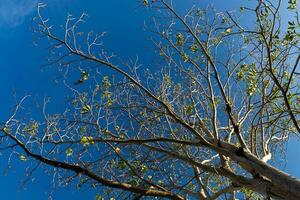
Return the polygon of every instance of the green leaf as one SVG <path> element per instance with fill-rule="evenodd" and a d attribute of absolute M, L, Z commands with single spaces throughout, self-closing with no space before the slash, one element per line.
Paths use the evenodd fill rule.
<path fill-rule="evenodd" d="M 23 131 L 31 135 L 34 135 L 38 132 L 39 126 L 38 122 L 34 121 L 32 121 L 28 123 L 28 125 L 23 128 Z"/>
<path fill-rule="evenodd" d="M 248 88 L 247 92 L 249 96 L 255 95 L 253 94 L 256 92 L 257 88 L 257 84 L 254 82 L 250 82 L 248 86 Z"/>
<path fill-rule="evenodd" d="M 222 31 L 222 35 L 226 35 L 231 33 L 232 31 L 232 29 L 231 28 L 227 28 L 223 33 Z"/>
<path fill-rule="evenodd" d="M 227 33 L 231 33 L 233 31 L 231 30 L 233 29 L 229 28 L 224 31 Z"/>
<path fill-rule="evenodd" d="M 289 0 L 288 3 L 289 4 L 288 9 L 291 10 L 296 10 L 297 8 L 297 0 Z"/>
<path fill-rule="evenodd" d="M 197 52 L 198 48 L 198 45 L 194 44 L 193 44 L 190 49 L 191 49 L 192 52 Z"/>
<path fill-rule="evenodd" d="M 171 86 L 172 85 L 172 81 L 170 75 L 165 75 L 163 78 L 164 81 L 167 86 Z"/>
<path fill-rule="evenodd" d="M 96 194 L 95 199 L 96 200 L 104 200 L 104 199 L 100 194 Z"/>
<path fill-rule="evenodd" d="M 144 173 L 147 171 L 148 171 L 148 167 L 147 166 L 143 164 L 141 167 L 141 172 Z"/>
<path fill-rule="evenodd" d="M 21 161 L 26 161 L 27 159 L 24 155 L 20 155 L 19 158 Z"/>
<path fill-rule="evenodd" d="M 91 106 L 89 105 L 84 105 L 82 108 L 80 113 L 82 114 L 86 114 L 90 112 L 91 110 Z"/>
<path fill-rule="evenodd" d="M 118 155 L 121 151 L 121 149 L 117 147 L 116 146 L 115 151 Z"/>
<path fill-rule="evenodd" d="M 6 127 L 5 128 L 4 126 L 3 131 L 7 134 L 11 132 L 10 128 Z"/>
<path fill-rule="evenodd" d="M 69 147 L 66 151 L 66 154 L 68 157 L 73 155 L 73 150 L 70 148 Z"/>
<path fill-rule="evenodd" d="M 183 33 L 177 33 L 176 37 L 177 41 L 177 45 L 180 46 L 182 46 L 184 43 L 184 38 L 182 34 Z"/>
<path fill-rule="evenodd" d="M 247 64 L 242 64 L 240 69 L 237 73 L 237 79 L 240 80 L 244 79 L 245 77 L 246 72 L 250 69 L 249 68 Z"/>
<path fill-rule="evenodd" d="M 187 62 L 189 59 L 188 55 L 186 53 L 182 53 L 181 55 L 183 62 Z"/>
<path fill-rule="evenodd" d="M 123 170 L 126 169 L 127 166 L 125 162 L 126 161 L 120 160 L 116 163 L 116 168 L 119 169 Z"/>
<path fill-rule="evenodd" d="M 188 189 L 189 189 L 193 191 L 196 189 L 196 186 L 191 182 L 187 185 Z"/>
<path fill-rule="evenodd" d="M 111 86 L 111 84 L 108 76 L 104 76 L 102 81 L 102 85 L 105 91 L 109 90 Z"/>
<path fill-rule="evenodd" d="M 149 4 L 148 0 L 143 0 L 143 4 L 144 6 L 148 6 Z"/>
<path fill-rule="evenodd" d="M 82 71 L 81 74 L 81 78 L 84 82 L 85 81 L 89 79 L 89 75 L 88 72 L 84 71 Z"/>
<path fill-rule="evenodd" d="M 83 136 L 80 141 L 81 144 L 83 144 L 83 146 L 88 146 L 90 144 L 94 144 L 95 143 L 93 137 L 89 136 Z"/>

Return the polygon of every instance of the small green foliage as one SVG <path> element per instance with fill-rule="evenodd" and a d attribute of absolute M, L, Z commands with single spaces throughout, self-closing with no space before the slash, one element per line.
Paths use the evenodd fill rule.
<path fill-rule="evenodd" d="M 86 114 L 90 112 L 92 111 L 90 110 L 92 110 L 90 105 L 84 104 L 86 105 L 83 105 L 81 110 L 80 113 L 82 114 Z"/>
<path fill-rule="evenodd" d="M 107 90 L 105 90 L 103 94 L 102 98 L 111 98 L 112 94 L 112 93 Z"/>
<path fill-rule="evenodd" d="M 80 79 L 78 80 L 76 80 L 78 81 L 74 83 L 75 85 L 82 84 L 83 83 L 89 79 L 89 73 L 86 71 L 81 71 L 80 75 Z"/>
<path fill-rule="evenodd" d="M 182 108 L 184 113 L 187 115 L 189 115 L 193 114 L 193 112 L 195 108 L 195 104 L 192 102 L 191 104 L 183 106 L 183 108 Z"/>
<path fill-rule="evenodd" d="M 131 89 L 134 89 L 135 88 L 135 84 L 131 83 L 129 85 Z"/>
<path fill-rule="evenodd" d="M 262 195 L 256 193 L 251 190 L 246 188 L 242 188 L 241 191 L 242 192 L 244 193 L 247 199 L 259 200 L 263 200 L 264 199 Z"/>
<path fill-rule="evenodd" d="M 87 146 L 91 144 L 95 144 L 95 142 L 93 138 L 94 137 L 88 136 L 83 136 L 80 141 L 81 144 L 83 144 L 83 146 Z"/>
<path fill-rule="evenodd" d="M 283 72 L 283 77 L 288 78 L 289 78 L 289 74 L 285 69 Z"/>
<path fill-rule="evenodd" d="M 143 0 L 143 4 L 144 6 L 148 6 L 149 5 L 149 1 L 147 0 Z"/>
<path fill-rule="evenodd" d="M 288 29 L 290 30 L 294 30 L 296 27 L 296 25 L 294 21 L 288 21 Z"/>
<path fill-rule="evenodd" d="M 248 73 L 248 79 L 252 81 L 256 78 L 257 74 L 256 70 L 254 69 L 256 68 L 250 68 L 249 72 Z"/>
<path fill-rule="evenodd" d="M 119 154 L 121 151 L 121 149 L 117 147 L 114 149 L 117 154 Z"/>
<path fill-rule="evenodd" d="M 111 97 L 112 97 L 112 93 L 110 92 L 111 84 L 111 83 L 108 76 L 104 76 L 102 81 L 103 91 L 104 89 L 103 94 L 101 97 L 102 99 L 106 99 L 106 106 L 109 107 L 113 104 L 113 101 Z"/>
<path fill-rule="evenodd" d="M 89 78 L 89 73 L 86 71 L 82 71 L 81 74 L 81 80 L 84 81 L 88 80 Z"/>
<path fill-rule="evenodd" d="M 3 129 L 3 131 L 7 134 L 9 134 L 11 132 L 10 128 L 9 128 L 5 126 Z"/>
<path fill-rule="evenodd" d="M 78 189 L 79 188 L 83 187 L 81 186 L 87 183 L 89 179 L 87 178 L 81 178 L 78 184 L 77 185 Z"/>
<path fill-rule="evenodd" d="M 21 154 L 19 157 L 20 161 L 27 161 L 27 158 L 23 155 Z"/>
<path fill-rule="evenodd" d="M 81 126 L 79 130 L 79 133 L 82 134 L 83 134 L 87 132 L 87 126 Z"/>
<path fill-rule="evenodd" d="M 110 195 L 112 191 L 111 189 L 107 189 L 106 193 L 108 197 L 109 195 L 110 197 Z"/>
<path fill-rule="evenodd" d="M 171 86 L 172 85 L 172 81 L 170 75 L 165 75 L 163 78 L 164 81 L 167 86 Z"/>
<path fill-rule="evenodd" d="M 237 79 L 240 80 L 244 79 L 245 77 L 245 75 L 248 70 L 249 69 L 247 64 L 242 64 L 240 69 L 237 73 Z"/>
<path fill-rule="evenodd" d="M 212 39 L 212 43 L 215 45 L 218 45 L 219 41 L 220 43 L 220 38 L 218 37 L 216 37 Z"/>
<path fill-rule="evenodd" d="M 231 28 L 227 28 L 224 32 L 222 32 L 223 37 L 224 36 L 229 34 L 232 33 L 232 29 Z"/>
<path fill-rule="evenodd" d="M 138 160 L 136 160 L 132 162 L 132 165 L 136 170 L 137 171 L 142 174 L 142 173 L 146 173 L 148 170 L 149 169 L 147 165 Z"/>
<path fill-rule="evenodd" d="M 111 86 L 111 84 L 108 76 L 104 76 L 102 81 L 102 85 L 104 89 L 105 90 L 109 90 Z"/>
<path fill-rule="evenodd" d="M 68 157 L 73 155 L 73 149 L 72 148 L 68 148 L 65 153 L 66 153 L 66 157 L 67 155 Z"/>
<path fill-rule="evenodd" d="M 141 167 L 141 173 L 146 173 L 144 172 L 148 171 L 148 167 L 144 164 L 142 164 Z"/>
<path fill-rule="evenodd" d="M 232 32 L 232 29 L 230 28 L 228 28 L 224 31 L 228 34 Z"/>
<path fill-rule="evenodd" d="M 183 61 L 183 62 L 187 62 L 189 59 L 188 55 L 187 54 L 183 52 L 181 55 L 181 57 Z"/>
<path fill-rule="evenodd" d="M 222 18 L 221 23 L 224 24 L 228 22 L 228 19 L 224 16 L 222 16 Z"/>
<path fill-rule="evenodd" d="M 96 200 L 104 200 L 104 199 L 100 194 L 96 194 L 95 199 Z"/>
<path fill-rule="evenodd" d="M 292 10 L 296 10 L 297 8 L 297 0 L 289 0 L 288 3 L 288 8 L 286 9 Z"/>
<path fill-rule="evenodd" d="M 158 180 L 158 184 L 161 185 L 165 184 L 164 183 L 164 181 L 162 180 Z"/>
<path fill-rule="evenodd" d="M 248 73 L 248 78 L 247 78 L 249 82 L 248 87 L 248 88 L 247 92 L 249 96 L 251 96 L 256 92 L 257 88 L 257 83 L 256 79 L 257 73 L 254 67 L 250 68 L 250 69 Z"/>
<path fill-rule="evenodd" d="M 245 80 L 248 82 L 247 93 L 250 96 L 254 95 L 254 94 L 257 90 L 257 73 L 254 62 L 249 65 L 247 64 L 242 64 L 239 71 L 237 71 L 237 80 Z"/>
<path fill-rule="evenodd" d="M 39 123 L 35 121 L 30 121 L 27 126 L 26 125 L 23 129 L 23 131 L 31 135 L 35 135 L 38 131 L 39 127 Z"/>
<path fill-rule="evenodd" d="M 112 99 L 107 99 L 106 106 L 108 107 L 112 106 L 113 102 Z"/>
<path fill-rule="evenodd" d="M 197 52 L 198 50 L 198 45 L 197 44 L 193 44 L 193 46 L 192 44 L 190 48 L 192 52 Z"/>
<path fill-rule="evenodd" d="M 248 86 L 247 93 L 250 97 L 251 96 L 256 92 L 257 88 L 257 84 L 254 82 L 250 82 Z"/>
<path fill-rule="evenodd" d="M 190 190 L 194 191 L 196 188 L 196 186 L 192 183 L 194 182 L 190 182 L 187 186 L 189 190 Z"/>
<path fill-rule="evenodd" d="M 178 46 L 182 46 L 184 43 L 184 35 L 183 37 L 182 33 L 177 33 L 176 37 L 177 43 Z"/>
<path fill-rule="evenodd" d="M 265 88 L 269 86 L 270 82 L 269 80 L 264 80 L 263 83 Z"/>
<path fill-rule="evenodd" d="M 125 162 L 126 161 L 120 160 L 116 163 L 116 168 L 118 169 L 125 170 L 127 166 Z"/>

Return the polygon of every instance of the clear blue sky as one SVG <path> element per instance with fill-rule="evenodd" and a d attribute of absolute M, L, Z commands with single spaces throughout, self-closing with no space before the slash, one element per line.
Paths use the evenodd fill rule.
<path fill-rule="evenodd" d="M 38 35 L 32 33 L 33 24 L 32 19 L 35 15 L 36 0 L 0 0 L 0 67 L 1 71 L 0 88 L 1 93 L 0 104 L 0 121 L 4 121 L 11 112 L 14 105 L 14 99 L 13 94 L 16 93 L 18 99 L 27 94 L 39 97 L 50 96 L 53 100 L 52 104 L 58 110 L 63 109 L 62 96 L 64 91 L 62 86 L 54 83 L 54 79 L 56 75 L 54 71 L 50 69 L 46 69 L 42 70 L 42 65 L 46 63 L 47 53 L 45 45 L 41 44 L 37 47 L 32 44 Z M 143 9 L 134 10 L 139 4 L 138 0 L 51 0 L 45 1 L 48 5 L 46 12 L 54 24 L 58 25 L 63 23 L 68 12 L 78 16 L 83 11 L 89 14 L 87 26 L 96 31 L 100 32 L 104 31 L 108 32 L 106 39 L 106 46 L 118 55 L 125 59 L 138 55 L 144 62 L 146 66 L 151 59 L 151 53 L 148 53 L 150 44 L 147 40 L 148 33 L 143 31 L 144 20 L 148 20 L 147 12 Z M 14 164 L 11 169 L 7 169 L 7 155 L 5 153 L 0 159 L 0 200 L 20 199 L 25 200 L 46 200 L 50 194 L 54 200 L 60 199 L 71 198 L 75 200 L 84 199 L 93 199 L 94 195 L 87 190 L 83 189 L 77 191 L 72 188 L 70 190 L 64 189 L 57 189 L 52 192 L 51 177 L 47 175 L 41 170 L 34 175 L 34 182 L 28 182 L 25 189 L 20 189 L 21 181 L 25 179 L 24 172 L 22 168 L 22 164 Z M 295 159 L 300 153 L 299 145 L 294 141 L 289 145 L 288 156 L 288 163 L 285 170 L 296 176 L 300 177 L 299 160 Z M 230 8 L 239 8 L 241 0 L 216 0 L 218 7 L 223 9 Z M 195 2 L 203 2 L 203 0 L 184 0 L 184 6 L 181 0 L 180 6 L 187 7 Z"/>

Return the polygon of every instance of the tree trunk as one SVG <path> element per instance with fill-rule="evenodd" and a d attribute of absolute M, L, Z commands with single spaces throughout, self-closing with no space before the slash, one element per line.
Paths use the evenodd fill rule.
<path fill-rule="evenodd" d="M 238 148 L 228 143 L 220 142 L 218 148 L 216 148 L 216 151 L 221 152 L 226 156 L 227 156 L 240 165 L 244 169 L 252 174 L 254 178 L 246 178 L 241 176 L 240 178 L 234 178 L 236 183 L 240 186 L 244 186 L 257 192 L 277 199 L 300 200 L 300 180 L 299 180 L 280 170 L 275 168 L 264 162 L 259 159 L 251 153 L 240 148 Z"/>

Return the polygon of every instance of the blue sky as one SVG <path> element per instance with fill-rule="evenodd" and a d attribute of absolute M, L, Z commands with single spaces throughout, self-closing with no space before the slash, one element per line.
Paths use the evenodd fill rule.
<path fill-rule="evenodd" d="M 43 96 L 52 97 L 52 103 L 58 111 L 64 106 L 61 102 L 64 90 L 62 86 L 54 83 L 54 80 L 57 74 L 54 70 L 42 67 L 46 62 L 47 55 L 46 46 L 40 43 L 38 47 L 32 44 L 37 39 L 37 35 L 33 34 L 32 30 L 34 23 L 32 20 L 35 15 L 36 0 L 0 0 L 0 51 L 1 71 L 0 88 L 1 92 L 0 105 L 1 112 L 0 116 L 0 120 L 4 121 L 11 112 L 15 103 L 14 94 L 19 98 L 29 93 L 40 101 Z M 77 16 L 84 11 L 89 14 L 87 25 L 97 32 L 107 31 L 106 44 L 107 48 L 124 58 L 134 58 L 137 54 L 143 60 L 146 65 L 151 59 L 151 53 L 147 53 L 149 50 L 150 44 L 147 38 L 148 34 L 143 29 L 144 23 L 149 17 L 144 9 L 134 10 L 140 2 L 137 0 L 97 0 L 53 0 L 46 2 L 48 5 L 45 11 L 50 18 L 52 23 L 58 25 L 63 23 L 68 13 L 71 13 Z M 28 182 L 25 189 L 20 188 L 21 181 L 24 180 L 24 171 L 21 164 L 13 165 L 11 169 L 7 169 L 7 155 L 0 156 L 0 188 L 1 200 L 15 199 L 32 200 L 46 200 L 50 193 L 54 200 L 67 198 L 78 199 L 93 199 L 94 194 L 84 189 L 77 191 L 76 190 L 58 189 L 52 192 L 51 177 L 47 175 L 41 170 L 36 173 L 34 182 Z M 300 149 L 295 141 L 292 141 L 287 154 L 288 162 L 285 170 L 296 176 L 300 177 L 299 160 L 295 159 L 300 153 Z M 218 7 L 223 9 L 239 7 L 239 0 L 232 0 L 228 1 L 216 0 Z M 200 0 L 185 0 L 185 6 L 191 5 L 195 2 L 200 2 Z"/>

